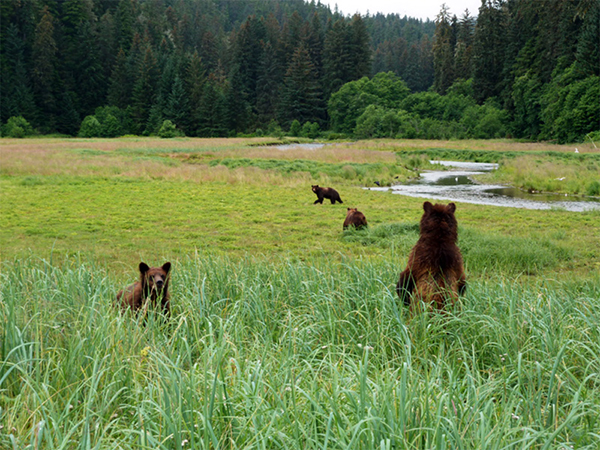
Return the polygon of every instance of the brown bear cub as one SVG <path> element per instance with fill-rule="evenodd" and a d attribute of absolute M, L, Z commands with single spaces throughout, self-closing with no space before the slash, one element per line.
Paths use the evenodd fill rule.
<path fill-rule="evenodd" d="M 447 205 L 439 204 L 432 205 L 429 201 L 423 203 L 424 212 L 420 224 L 420 237 L 409 256 L 407 268 L 401 273 L 396 289 L 399 296 L 406 306 L 411 306 L 411 310 L 418 308 L 421 299 L 427 306 L 435 306 L 439 311 L 443 311 L 446 304 L 453 304 L 466 289 L 466 283 L 461 252 L 457 245 L 457 222 L 454 214 L 456 207 L 453 202 Z"/>
<path fill-rule="evenodd" d="M 355 227 L 357 229 L 367 227 L 367 223 L 366 218 L 363 213 L 357 210 L 357 208 L 347 208 L 347 215 L 345 220 L 343 224 L 343 229 L 346 229 L 351 226 Z"/>
<path fill-rule="evenodd" d="M 338 192 L 332 188 L 328 187 L 326 188 L 320 187 L 317 185 L 312 185 L 312 191 L 316 194 L 318 198 L 313 204 L 319 203 L 322 204 L 325 198 L 330 199 L 332 205 L 336 202 L 343 203 Z"/>
<path fill-rule="evenodd" d="M 168 289 L 169 284 L 171 263 L 167 262 L 163 266 L 150 268 L 146 263 L 142 262 L 139 264 L 140 280 L 134 284 L 129 286 L 117 294 L 117 301 L 123 310 L 130 309 L 137 313 L 143 308 L 145 314 L 148 307 L 154 308 L 160 304 L 162 312 L 166 315 L 170 315 L 170 301 Z"/>

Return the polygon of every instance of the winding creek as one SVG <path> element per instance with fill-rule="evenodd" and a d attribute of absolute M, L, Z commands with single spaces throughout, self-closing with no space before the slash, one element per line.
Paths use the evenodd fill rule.
<path fill-rule="evenodd" d="M 498 164 L 449 161 L 430 161 L 434 164 L 439 164 L 450 168 L 449 170 L 439 171 L 425 171 L 420 174 L 420 179 L 409 183 L 387 187 L 374 187 L 368 189 L 376 191 L 391 191 L 395 194 L 416 197 L 454 201 L 479 204 L 530 209 L 561 209 L 578 212 L 592 210 L 600 210 L 600 199 L 585 197 L 566 196 L 559 194 L 544 194 L 528 193 L 512 187 L 500 185 L 479 184 L 473 181 L 472 176 L 498 169 Z"/>

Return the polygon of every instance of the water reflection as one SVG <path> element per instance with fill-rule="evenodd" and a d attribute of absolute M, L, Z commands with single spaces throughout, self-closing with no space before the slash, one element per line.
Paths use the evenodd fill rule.
<path fill-rule="evenodd" d="M 528 193 L 509 186 L 479 184 L 473 181 L 472 176 L 495 170 L 498 164 L 445 161 L 431 161 L 431 163 L 459 169 L 460 170 L 432 171 L 426 171 L 420 174 L 420 179 L 406 184 L 375 188 L 370 190 L 386 191 L 390 190 L 394 193 L 414 197 L 428 198 L 469 203 L 521 208 L 532 209 L 564 209 L 570 211 L 600 210 L 600 200 L 592 198 L 567 197 L 557 194 L 544 194 Z"/>

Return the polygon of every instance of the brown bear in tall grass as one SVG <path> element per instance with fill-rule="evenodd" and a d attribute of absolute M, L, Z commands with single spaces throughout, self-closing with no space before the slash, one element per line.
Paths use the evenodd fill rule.
<path fill-rule="evenodd" d="M 140 280 L 121 291 L 117 295 L 117 301 L 123 310 L 130 309 L 137 313 L 142 309 L 145 315 L 148 308 L 156 308 L 159 304 L 162 311 L 166 316 L 170 316 L 170 299 L 168 290 L 170 275 L 171 263 L 167 262 L 160 267 L 155 267 L 151 268 L 143 262 L 139 263 Z"/>
<path fill-rule="evenodd" d="M 357 210 L 357 208 L 347 208 L 347 215 L 345 220 L 343 224 L 343 229 L 347 229 L 348 227 L 353 226 L 357 229 L 367 227 L 367 223 L 366 218 L 363 213 Z"/>
<path fill-rule="evenodd" d="M 429 201 L 423 203 L 424 212 L 420 224 L 420 237 L 409 256 L 407 267 L 400 275 L 396 289 L 399 296 L 406 306 L 411 306 L 411 310 L 418 308 L 421 300 L 428 306 L 434 306 L 442 312 L 447 304 L 453 304 L 466 289 L 466 283 L 462 256 L 457 244 L 457 223 L 454 213 L 457 207 L 453 202 L 447 205 L 439 204 L 432 205 Z"/>
<path fill-rule="evenodd" d="M 338 192 L 332 188 L 328 187 L 326 188 L 320 187 L 317 185 L 312 185 L 312 191 L 316 194 L 318 198 L 313 204 L 319 203 L 322 204 L 325 198 L 330 199 L 332 205 L 336 202 L 343 203 Z"/>

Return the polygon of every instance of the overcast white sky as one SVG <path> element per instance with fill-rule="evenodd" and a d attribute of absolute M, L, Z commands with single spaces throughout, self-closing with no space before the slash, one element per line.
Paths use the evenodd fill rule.
<path fill-rule="evenodd" d="M 338 10 L 344 13 L 344 15 L 352 15 L 357 12 L 365 16 L 368 10 L 372 16 L 378 12 L 385 14 L 397 13 L 402 17 L 405 15 L 411 17 L 434 20 L 436 16 L 441 10 L 441 6 L 444 2 L 448 6 L 451 15 L 455 15 L 460 18 L 468 7 L 471 16 L 476 16 L 481 5 L 481 0 L 320 0 L 324 4 L 329 4 L 333 12 L 336 4 L 338 5 Z"/>

